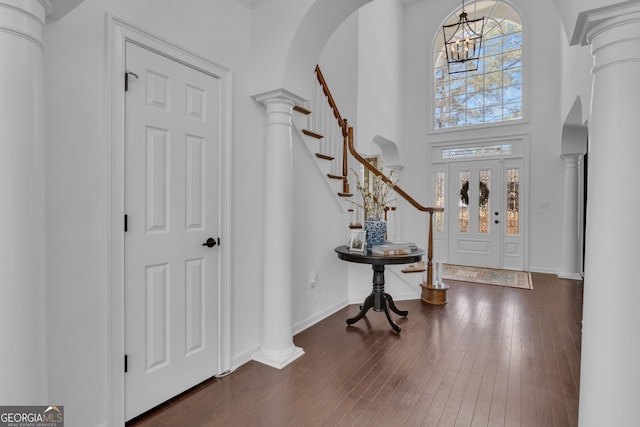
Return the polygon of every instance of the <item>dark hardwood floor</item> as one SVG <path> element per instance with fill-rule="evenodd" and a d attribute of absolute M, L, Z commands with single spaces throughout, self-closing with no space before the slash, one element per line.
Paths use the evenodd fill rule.
<path fill-rule="evenodd" d="M 392 331 L 383 313 L 370 311 L 364 319 L 348 328 L 344 320 L 360 311 L 357 305 L 351 305 L 294 337 L 295 344 L 303 348 L 306 354 L 281 371 L 251 361 L 227 376 L 210 380 L 126 425 L 133 427 L 160 426 L 516 426 L 548 427 L 557 426 L 577 426 L 582 306 L 582 282 L 558 279 L 555 275 L 533 273 L 533 291 L 451 281 L 447 305 L 435 306 L 416 300 L 398 302 L 398 308 L 409 310 L 407 319 L 391 315 L 403 329 L 399 335 Z"/>

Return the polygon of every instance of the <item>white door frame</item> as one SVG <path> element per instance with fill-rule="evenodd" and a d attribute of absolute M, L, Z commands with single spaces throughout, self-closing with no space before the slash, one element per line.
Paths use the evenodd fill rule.
<path fill-rule="evenodd" d="M 107 172 L 110 197 L 109 250 L 110 298 L 108 311 L 110 330 L 108 345 L 110 365 L 108 377 L 110 401 L 110 425 L 124 425 L 125 420 L 124 403 L 124 353 L 125 332 L 124 327 L 124 190 L 125 99 L 124 86 L 125 60 L 125 43 L 129 41 L 215 77 L 221 81 L 222 117 L 220 135 L 220 160 L 221 168 L 219 172 L 220 192 L 219 219 L 222 244 L 220 248 L 218 311 L 219 315 L 219 373 L 230 370 L 230 318 L 230 223 L 231 153 L 230 149 L 231 133 L 231 99 L 232 75 L 229 69 L 221 66 L 197 54 L 147 32 L 111 14 L 107 14 L 107 56 L 105 78 L 105 99 L 107 103 L 105 122 L 106 142 L 104 156 L 111 168 Z"/>
<path fill-rule="evenodd" d="M 450 176 L 449 171 L 449 164 L 459 161 L 465 161 L 487 159 L 501 159 L 508 163 L 512 159 L 520 159 L 522 169 L 521 173 L 520 226 L 522 231 L 521 248 L 521 263 L 523 271 L 528 271 L 529 266 L 528 251 L 529 217 L 528 213 L 529 203 L 529 136 L 526 132 L 521 134 L 502 135 L 493 137 L 471 138 L 466 139 L 462 138 L 451 141 L 432 142 L 429 148 L 429 157 L 431 161 L 430 190 L 435 207 L 435 172 L 444 172 L 446 181 L 445 188 L 448 193 Z M 503 145 L 510 147 L 510 152 L 500 155 L 481 157 L 472 156 L 455 158 L 447 158 L 443 156 L 443 150 L 452 149 L 471 149 L 477 147 L 490 146 Z M 436 252 L 441 259 L 437 261 L 448 262 L 449 240 L 449 231 L 451 224 L 447 212 L 448 198 L 445 202 L 445 213 L 443 217 L 443 230 L 435 233 L 434 237 L 437 244 Z M 506 268 L 515 268 L 504 262 L 504 246 L 501 250 L 501 264 Z M 502 243 L 503 247 L 506 240 L 502 237 Z"/>

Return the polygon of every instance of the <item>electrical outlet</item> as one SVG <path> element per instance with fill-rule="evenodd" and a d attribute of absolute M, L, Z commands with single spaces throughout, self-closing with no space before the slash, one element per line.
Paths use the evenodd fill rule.
<path fill-rule="evenodd" d="M 318 275 L 316 271 L 315 270 L 311 270 L 308 275 L 310 288 L 313 289 L 316 287 L 318 279 Z"/>

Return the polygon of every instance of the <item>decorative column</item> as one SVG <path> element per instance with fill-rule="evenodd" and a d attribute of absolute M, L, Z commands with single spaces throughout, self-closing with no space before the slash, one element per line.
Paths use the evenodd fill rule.
<path fill-rule="evenodd" d="M 564 162 L 564 205 L 562 235 L 562 249 L 561 268 L 558 277 L 568 279 L 582 280 L 582 277 L 578 270 L 579 238 L 578 229 L 579 225 L 578 221 L 579 217 L 578 212 L 579 190 L 578 163 L 581 155 L 562 155 Z"/>
<path fill-rule="evenodd" d="M 639 232 L 638 163 L 640 159 L 640 144 L 638 140 L 638 121 L 640 110 L 640 4 L 623 2 L 607 8 L 601 8 L 582 14 L 576 30 L 582 44 L 590 44 L 594 58 L 593 87 L 589 125 L 589 166 L 586 226 L 586 245 L 579 417 L 580 427 L 638 425 L 638 397 L 640 393 L 640 337 L 636 331 L 640 321 L 640 287 L 638 281 Z"/>
<path fill-rule="evenodd" d="M 293 225 L 292 140 L 292 109 L 294 105 L 301 105 L 304 100 L 287 91 L 282 89 L 255 96 L 256 101 L 263 103 L 266 107 L 266 136 L 264 182 L 264 236 L 263 251 L 264 269 L 262 343 L 260 350 L 253 355 L 254 360 L 279 369 L 284 367 L 304 354 L 303 350 L 293 345 L 292 306 L 292 269 Z"/>
<path fill-rule="evenodd" d="M 43 52 L 42 31 L 45 19 L 44 3 L 31 0 L 0 0 L 0 198 L 2 207 L 0 211 L 0 336 L 3 350 L 0 359 L 0 401 L 4 405 L 27 405 L 47 403 L 46 347 L 47 343 L 45 295 L 44 214 L 44 157 Z M 53 331 L 52 339 L 65 331 Z"/>

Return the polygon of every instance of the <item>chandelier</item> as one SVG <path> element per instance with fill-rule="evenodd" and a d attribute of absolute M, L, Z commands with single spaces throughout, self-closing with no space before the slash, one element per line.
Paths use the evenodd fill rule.
<path fill-rule="evenodd" d="M 443 32 L 449 72 L 451 74 L 478 70 L 480 55 L 484 22 L 484 17 L 469 20 L 467 14 L 464 9 L 464 0 L 462 2 L 462 10 L 457 23 L 447 25 L 443 25 Z"/>

